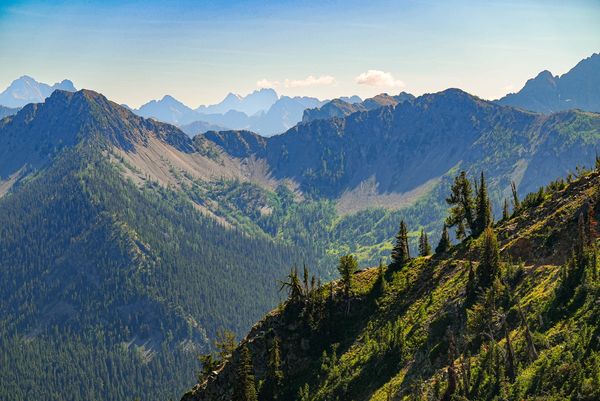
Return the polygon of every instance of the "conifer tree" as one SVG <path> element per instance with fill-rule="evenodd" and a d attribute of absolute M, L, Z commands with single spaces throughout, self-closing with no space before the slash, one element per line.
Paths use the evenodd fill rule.
<path fill-rule="evenodd" d="M 400 228 L 398 233 L 396 236 L 396 243 L 392 251 L 391 256 L 392 260 L 391 267 L 398 269 L 404 266 L 410 259 L 409 247 L 408 242 L 408 231 L 405 222 L 402 220 L 400 224 Z"/>
<path fill-rule="evenodd" d="M 476 200 L 476 218 L 475 227 L 472 233 L 476 236 L 480 235 L 487 227 L 491 225 L 493 221 L 491 211 L 491 206 L 487 190 L 487 186 L 485 180 L 484 173 L 482 172 Z"/>
<path fill-rule="evenodd" d="M 513 199 L 513 208 L 514 212 L 518 212 L 518 211 L 520 208 L 520 203 L 517 191 L 516 185 L 514 181 L 511 181 L 511 188 Z"/>
<path fill-rule="evenodd" d="M 467 283 L 466 288 L 465 307 L 469 307 L 474 304 L 477 296 L 477 284 L 474 270 L 472 261 L 469 261 L 469 266 L 468 279 Z"/>
<path fill-rule="evenodd" d="M 505 221 L 509 219 L 510 215 L 509 211 L 509 207 L 507 199 L 505 197 L 503 207 L 502 220 Z"/>
<path fill-rule="evenodd" d="M 497 277 L 499 276 L 500 266 L 499 248 L 496 235 L 494 231 L 491 227 L 487 227 L 483 233 L 483 241 L 479 265 L 477 269 L 477 285 L 482 288 L 489 288 Z"/>
<path fill-rule="evenodd" d="M 272 342 L 269 352 L 269 358 L 267 364 L 267 369 L 265 383 L 261 392 L 261 398 L 269 400 L 278 400 L 281 395 L 281 391 L 283 384 L 284 375 L 281 366 L 281 360 L 280 341 L 278 337 L 275 337 Z"/>
<path fill-rule="evenodd" d="M 425 233 L 423 229 L 421 229 L 421 232 L 419 242 L 419 253 L 421 257 L 429 256 L 431 253 L 431 247 L 429 243 L 427 234 Z"/>
<path fill-rule="evenodd" d="M 446 224 L 445 226 L 444 224 L 442 234 L 439 242 L 435 250 L 436 255 L 437 254 L 442 254 L 446 252 L 450 249 L 451 245 L 451 241 L 449 235 Z"/>
<path fill-rule="evenodd" d="M 340 274 L 345 297 L 349 298 L 352 287 L 353 277 L 354 273 L 358 270 L 358 263 L 356 257 L 349 255 L 345 255 L 340 257 L 338 266 L 338 270 Z"/>
<path fill-rule="evenodd" d="M 258 401 L 253 369 L 250 352 L 246 345 L 244 345 L 241 350 L 239 365 L 237 369 L 236 376 L 235 401 Z"/>
<path fill-rule="evenodd" d="M 465 171 L 461 171 L 461 173 L 456 177 L 452 186 L 450 196 L 445 200 L 451 207 L 450 214 L 446 220 L 446 225 L 449 227 L 457 227 L 457 238 L 461 239 L 466 235 L 465 224 L 471 231 L 474 227 L 475 220 L 474 218 L 473 193 L 470 181 L 468 179 Z"/>
<path fill-rule="evenodd" d="M 279 284 L 281 284 L 280 291 L 286 288 L 288 289 L 288 293 L 289 299 L 291 303 L 297 303 L 303 300 L 304 297 L 302 284 L 298 275 L 297 268 L 293 267 L 287 277 L 287 281 L 283 281 Z"/>

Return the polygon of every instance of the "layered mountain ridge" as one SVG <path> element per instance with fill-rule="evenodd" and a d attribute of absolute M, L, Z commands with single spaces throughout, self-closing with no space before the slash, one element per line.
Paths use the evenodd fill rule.
<path fill-rule="evenodd" d="M 529 80 L 519 92 L 508 95 L 496 101 L 500 104 L 512 106 L 539 112 L 548 113 L 571 109 L 579 109 L 587 111 L 600 112 L 600 53 L 596 53 L 581 61 L 568 72 L 559 77 L 546 70 L 539 73 L 536 77 Z"/>

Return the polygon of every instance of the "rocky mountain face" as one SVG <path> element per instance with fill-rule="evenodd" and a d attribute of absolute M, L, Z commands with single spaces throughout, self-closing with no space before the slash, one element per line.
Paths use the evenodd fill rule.
<path fill-rule="evenodd" d="M 143 105 L 138 109 L 134 110 L 135 113 L 140 116 L 146 118 L 153 118 L 166 123 L 177 125 L 181 125 L 188 124 L 197 120 L 199 116 L 196 112 L 181 102 L 171 96 L 167 95 L 159 100 L 153 100 Z"/>
<path fill-rule="evenodd" d="M 352 275 L 348 294 L 344 280 L 315 287 L 300 283 L 300 289 L 293 289 L 287 302 L 261 319 L 234 350 L 216 363 L 213 370 L 202 375 L 198 384 L 183 396 L 182 401 L 233 401 L 243 389 L 239 383 L 255 387 L 260 401 L 279 399 L 334 400 L 467 399 L 471 400 L 504 399 L 545 399 L 549 395 L 563 399 L 596 399 L 599 395 L 595 365 L 600 357 L 600 348 L 597 341 L 600 315 L 598 265 L 600 234 L 596 228 L 600 213 L 600 174 L 597 169 L 569 182 L 558 180 L 534 203 L 524 202 L 523 206 L 478 239 L 470 238 L 437 255 L 416 257 L 400 268 L 385 266 L 363 270 Z M 487 253 L 496 254 L 499 259 L 492 286 L 475 284 L 491 269 Z"/>
<path fill-rule="evenodd" d="M 278 94 L 273 89 L 267 88 L 254 91 L 246 96 L 230 93 L 218 104 L 206 106 L 201 106 L 195 109 L 198 112 L 202 114 L 224 114 L 231 110 L 239 111 L 244 113 L 248 116 L 252 116 L 260 112 L 266 112 L 279 98 Z"/>
<path fill-rule="evenodd" d="M 300 124 L 283 134 L 267 139 L 263 147 L 257 149 L 253 156 L 266 161 L 274 178 L 293 179 L 305 193 L 336 199 L 370 180 L 375 180 L 378 194 L 405 193 L 421 186 L 427 182 L 445 177 L 458 166 L 474 173 L 484 170 L 489 174 L 495 188 L 500 192 L 507 192 L 511 181 L 515 181 L 521 192 L 530 192 L 547 183 L 550 177 L 565 175 L 579 165 L 591 165 L 600 139 L 600 115 L 576 111 L 563 112 L 551 115 L 538 114 L 501 106 L 477 98 L 457 89 L 450 89 L 439 93 L 424 95 L 412 101 L 352 114 L 342 119 L 317 120 Z M 229 141 L 217 142 L 227 152 L 240 147 Z"/>
<path fill-rule="evenodd" d="M 319 107 L 305 110 L 302 119 L 304 123 L 319 119 L 342 118 L 356 112 L 372 110 L 380 107 L 389 106 L 394 106 L 401 102 L 414 100 L 414 95 L 403 92 L 396 96 L 391 96 L 384 93 L 368 99 L 356 101 L 339 99 L 335 99 Z"/>
<path fill-rule="evenodd" d="M 0 94 L 0 105 L 11 108 L 19 108 L 24 106 L 29 103 L 38 103 L 42 102 L 56 90 L 62 90 L 74 92 L 76 90 L 72 82 L 68 80 L 64 80 L 51 86 L 47 84 L 39 82 L 28 76 L 22 76 L 11 83 L 9 87 Z"/>
<path fill-rule="evenodd" d="M 568 72 L 559 77 L 548 71 L 543 71 L 534 78 L 529 80 L 519 92 L 510 94 L 496 101 L 498 104 L 511 106 L 543 113 L 549 113 L 572 109 L 580 109 L 585 111 L 600 112 L 600 54 L 595 54 L 581 61 Z"/>

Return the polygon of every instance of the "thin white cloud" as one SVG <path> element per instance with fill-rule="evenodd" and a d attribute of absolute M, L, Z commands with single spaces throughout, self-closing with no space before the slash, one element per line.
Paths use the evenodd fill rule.
<path fill-rule="evenodd" d="M 257 89 L 258 88 L 260 89 L 265 88 L 276 88 L 280 86 L 280 82 L 278 81 L 273 81 L 266 79 L 262 79 L 256 82 Z"/>
<path fill-rule="evenodd" d="M 363 72 L 355 78 L 355 82 L 360 85 L 364 85 L 369 86 L 378 87 L 401 88 L 405 87 L 405 83 L 401 80 L 395 79 L 391 73 L 377 70 L 368 70 L 367 72 Z"/>
<path fill-rule="evenodd" d="M 335 78 L 329 75 L 325 75 L 317 77 L 311 75 L 306 78 L 301 80 L 296 80 L 286 79 L 284 82 L 284 86 L 287 88 L 293 88 L 315 86 L 324 86 L 331 85 L 335 83 Z"/>

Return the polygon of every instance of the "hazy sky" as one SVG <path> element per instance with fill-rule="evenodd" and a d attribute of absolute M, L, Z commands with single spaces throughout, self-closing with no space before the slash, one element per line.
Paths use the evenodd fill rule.
<path fill-rule="evenodd" d="M 397 93 L 403 90 L 416 94 L 458 87 L 484 98 L 496 98 L 520 88 L 526 80 L 545 68 L 558 75 L 566 72 L 581 59 L 600 51 L 600 0 L 536 1 L 531 0 L 393 1 L 368 0 L 356 1 L 151 1 L 0 1 L 0 91 L 20 75 L 30 75 L 40 81 L 51 83 L 67 78 L 73 80 L 77 87 L 98 90 L 113 100 L 135 106 L 168 93 L 193 107 L 219 101 L 229 92 L 245 94 L 261 86 L 275 86 L 278 92 L 289 95 L 309 95 L 326 98 L 355 94 L 367 96 L 383 92 Z"/>

